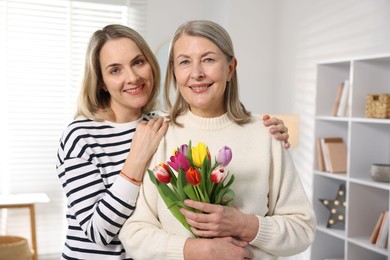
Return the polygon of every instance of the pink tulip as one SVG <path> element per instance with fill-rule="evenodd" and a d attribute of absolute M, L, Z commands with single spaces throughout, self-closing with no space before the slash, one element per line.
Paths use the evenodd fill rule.
<path fill-rule="evenodd" d="M 222 165 L 219 165 L 212 171 L 211 176 L 211 180 L 212 182 L 217 184 L 223 182 L 225 179 L 227 175 L 227 171 L 225 169 Z"/>
<path fill-rule="evenodd" d="M 226 146 L 224 146 L 224 147 L 220 149 L 217 159 L 217 163 L 218 161 L 221 165 L 226 167 L 230 162 L 232 158 L 232 151 L 230 147 Z"/>
<path fill-rule="evenodd" d="M 153 172 L 156 177 L 157 180 L 163 183 L 169 183 L 171 178 L 171 176 L 167 165 L 163 163 L 160 163 L 160 164 L 154 167 Z"/>
<path fill-rule="evenodd" d="M 167 162 L 177 173 L 180 167 L 185 173 L 190 167 L 190 163 L 186 156 L 181 153 L 182 152 L 176 151 L 174 156 L 172 156 L 170 157 L 170 161 Z"/>

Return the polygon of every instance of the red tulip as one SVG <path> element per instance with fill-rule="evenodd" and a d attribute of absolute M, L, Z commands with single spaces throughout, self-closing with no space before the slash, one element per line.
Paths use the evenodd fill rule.
<path fill-rule="evenodd" d="M 163 183 L 169 183 L 171 178 L 171 177 L 168 166 L 166 164 L 162 163 L 158 164 L 160 165 L 155 166 L 155 167 L 153 170 L 154 175 L 156 176 L 157 180 Z"/>
<path fill-rule="evenodd" d="M 199 185 L 201 182 L 201 177 L 200 172 L 196 169 L 191 167 L 191 169 L 190 167 L 186 173 L 186 178 L 188 182 L 189 183 L 193 186 Z"/>
<path fill-rule="evenodd" d="M 222 165 L 220 165 L 216 167 L 211 174 L 211 180 L 212 182 L 217 184 L 223 182 L 225 179 L 227 175 L 227 172 Z"/>

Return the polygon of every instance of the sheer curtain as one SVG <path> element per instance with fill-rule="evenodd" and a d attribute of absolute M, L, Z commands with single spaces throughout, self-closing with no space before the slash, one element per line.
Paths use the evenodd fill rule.
<path fill-rule="evenodd" d="M 55 164 L 58 141 L 66 125 L 72 120 L 83 69 L 83 63 L 87 42 L 93 31 L 113 22 L 128 25 L 145 35 L 146 0 L 113 0 L 109 1 L 95 0 L 0 0 L 0 163 L 0 194 L 45 192 L 49 197 L 50 203 L 36 205 L 36 217 L 39 255 L 41 259 L 51 255 L 57 260 L 63 244 L 66 224 L 65 219 L 65 198 L 56 175 Z M 19 235 L 30 239 L 28 216 L 28 211 L 23 209 L 2 209 L 0 213 L 0 234 Z"/>

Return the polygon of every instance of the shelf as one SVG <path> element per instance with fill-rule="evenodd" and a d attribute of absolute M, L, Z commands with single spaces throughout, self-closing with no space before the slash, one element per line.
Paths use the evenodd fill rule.
<path fill-rule="evenodd" d="M 321 232 L 325 233 L 329 235 L 343 240 L 346 239 L 345 232 L 345 230 L 337 229 L 327 228 L 326 226 L 322 225 L 317 225 L 317 230 Z"/>
<path fill-rule="evenodd" d="M 374 118 L 356 117 L 340 117 L 325 115 L 320 115 L 315 117 L 316 120 L 330 121 L 341 122 L 355 122 L 359 123 L 376 124 L 386 124 L 390 125 L 390 119 L 378 119 Z"/>
<path fill-rule="evenodd" d="M 348 241 L 358 246 L 363 247 L 367 249 L 382 255 L 387 256 L 389 253 L 390 252 L 386 249 L 381 248 L 377 247 L 369 242 L 369 237 L 352 237 L 354 238 L 349 238 Z"/>
<path fill-rule="evenodd" d="M 320 171 L 320 158 L 317 154 L 317 142 L 314 156 L 313 175 L 313 205 L 317 220 L 317 229 L 311 252 L 311 260 L 339 258 L 349 260 L 390 260 L 390 250 L 379 248 L 369 242 L 369 238 L 381 212 L 390 210 L 390 183 L 374 181 L 369 174 L 373 164 L 390 164 L 390 119 L 366 118 L 365 113 L 365 103 L 367 94 L 390 93 L 390 54 L 380 56 L 323 62 L 317 65 L 315 128 L 315 142 L 320 138 L 331 137 L 341 137 L 347 148 L 347 173 L 333 173 Z M 327 227 L 331 211 L 322 204 L 323 199 L 334 200 L 341 184 L 345 185 L 346 194 L 344 223 L 336 222 L 338 224 Z M 349 81 L 346 116 L 333 116 L 335 100 L 341 84 Z"/>
<path fill-rule="evenodd" d="M 390 191 L 390 185 L 389 183 L 373 181 L 370 177 L 367 176 L 366 178 L 350 178 L 350 182 L 351 182 L 367 186 L 368 187 L 372 187 L 385 190 Z"/>
<path fill-rule="evenodd" d="M 331 178 L 339 180 L 346 181 L 347 175 L 344 173 L 334 173 L 318 171 L 314 171 L 314 174 L 319 176 L 327 178 Z"/>

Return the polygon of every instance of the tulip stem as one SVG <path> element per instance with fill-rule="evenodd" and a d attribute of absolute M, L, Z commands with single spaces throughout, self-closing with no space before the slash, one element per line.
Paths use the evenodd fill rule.
<path fill-rule="evenodd" d="M 200 188 L 200 185 L 198 185 L 196 186 L 195 187 L 196 192 L 197 190 L 198 200 L 202 202 L 207 202 L 207 201 L 204 196 Z"/>

